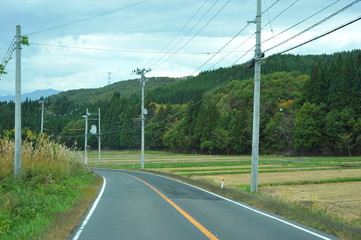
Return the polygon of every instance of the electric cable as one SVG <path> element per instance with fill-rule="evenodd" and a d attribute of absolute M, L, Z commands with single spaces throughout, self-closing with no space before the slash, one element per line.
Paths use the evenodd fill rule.
<path fill-rule="evenodd" d="M 361 1 L 361 0 L 357 0 L 347 5 L 341 9 L 332 14 L 318 22 L 314 24 L 306 29 L 302 31 L 297 34 L 296 34 L 280 43 L 264 51 L 265 52 L 266 52 L 282 45 L 292 40 L 319 25 L 322 24 L 330 19 L 335 16 L 339 14 L 349 8 Z"/>
<path fill-rule="evenodd" d="M 297 26 L 313 17 L 325 10 L 334 5 L 341 0 L 336 0 L 336 1 L 330 4 L 318 11 L 308 17 L 297 23 L 286 29 L 279 33 L 274 36 L 275 37 L 276 37 L 284 33 Z M 272 39 L 272 37 L 267 39 L 263 41 L 262 40 L 262 44 Z"/>
<path fill-rule="evenodd" d="M 215 53 L 206 61 L 191 74 L 189 75 L 193 75 L 194 74 L 199 70 L 206 64 L 211 60 L 217 55 L 227 46 L 240 34 L 251 24 L 249 23 L 247 23 L 245 27 L 244 27 L 232 38 L 224 45 Z"/>
<path fill-rule="evenodd" d="M 132 50 L 112 49 L 101 48 L 83 47 L 70 46 L 62 45 L 48 44 L 42 43 L 38 43 L 30 42 L 31 45 L 35 45 L 53 47 L 65 48 L 74 49 L 86 50 L 101 51 L 117 52 L 130 53 L 140 53 L 151 54 L 158 53 L 153 51 L 137 50 Z M 174 54 L 185 55 L 206 55 L 213 54 L 216 52 L 183 52 L 179 53 L 180 52 Z M 165 53 L 167 52 L 162 52 Z"/>
<path fill-rule="evenodd" d="M 0 70 L 4 71 L 7 65 L 7 64 L 11 59 L 12 55 L 15 50 L 15 37 L 14 37 L 11 42 L 6 53 L 5 54 L 5 55 L 1 63 L 2 69 Z M 0 71 L 0 76 L 2 75 Z"/>
<path fill-rule="evenodd" d="M 280 16 L 287 11 L 295 4 L 300 0 L 296 0 L 292 3 L 286 8 L 277 15 L 271 20 L 268 22 L 270 23 L 268 23 L 262 27 L 262 29 L 278 18 Z"/>
<path fill-rule="evenodd" d="M 290 48 L 279 53 L 276 55 L 282 54 L 297 48 L 309 43 L 325 36 L 336 31 L 345 27 L 360 20 L 361 20 L 361 16 L 358 17 L 343 24 L 326 32 L 322 34 L 312 38 L 302 43 Z"/>
<path fill-rule="evenodd" d="M 138 5 L 139 5 L 148 1 L 150 0 L 143 0 L 123 7 L 113 10 L 99 14 L 89 17 L 77 20 L 74 21 L 69 23 L 63 24 L 49 28 L 26 34 L 24 35 L 27 36 L 37 34 L 48 31 L 63 27 L 67 26 L 81 22 L 89 20 L 95 18 L 99 17 L 116 12 L 122 10 Z"/>
<path fill-rule="evenodd" d="M 196 11 L 186 23 L 177 33 L 161 50 L 148 61 L 145 65 L 145 66 L 149 65 L 152 61 L 162 53 L 164 53 L 165 49 L 167 49 L 167 48 L 179 35 L 190 23 L 198 13 L 201 10 L 208 0 L 205 0 L 203 3 Z"/>
<path fill-rule="evenodd" d="M 193 75 L 218 54 L 228 45 L 241 33 L 245 30 L 245 28 L 249 26 L 252 22 L 247 22 L 247 25 L 243 28 L 219 50 L 210 58 L 193 72 L 191 75 Z M 208 70 L 212 69 L 227 57 L 232 53 L 236 52 L 237 49 L 241 46 L 247 41 L 252 37 L 250 37 L 243 42 L 239 45 L 232 51 L 231 51 L 224 57 L 216 63 L 211 67 Z M 262 15 L 267 12 L 279 2 L 279 0 L 276 0 L 271 6 L 267 8 L 260 14 Z M 247 54 L 250 50 L 249 50 L 245 52 L 247 53 L 243 55 L 239 58 L 238 60 L 237 58 L 237 62 Z M 300 1 L 298 0 L 297 0 L 295 1 Z M 277 16 L 278 17 L 280 14 Z"/>
<path fill-rule="evenodd" d="M 228 0 L 217 12 L 201 29 L 185 43 L 182 47 L 178 49 L 177 54 L 180 51 L 194 39 L 205 27 L 209 25 L 211 21 L 213 21 L 216 16 L 228 5 L 231 0 Z M 176 55 L 176 53 L 173 53 L 169 58 L 165 60 L 161 63 L 155 67 L 153 68 L 157 68 L 159 67 Z"/>
<path fill-rule="evenodd" d="M 163 54 L 159 59 L 150 65 L 150 68 L 154 68 L 153 66 L 160 62 L 163 58 L 167 55 L 182 42 L 185 37 L 201 22 L 208 14 L 213 8 L 219 0 L 216 0 L 207 10 L 198 20 L 188 31 L 188 32 L 183 35 L 184 36 L 168 50 L 167 53 Z"/>

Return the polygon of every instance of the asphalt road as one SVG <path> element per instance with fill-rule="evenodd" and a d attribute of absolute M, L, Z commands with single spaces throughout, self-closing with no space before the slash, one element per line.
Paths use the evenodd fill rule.
<path fill-rule="evenodd" d="M 257 240 L 304 240 L 339 239 L 335 237 L 328 235 L 316 230 L 285 219 L 279 216 L 258 210 L 240 202 L 235 202 L 183 183 L 151 174 L 139 172 L 110 170 L 96 170 L 95 172 L 105 177 L 106 183 L 94 205 L 78 229 L 70 239 L 75 240 L 111 240 L 115 239 L 136 240 L 150 239 L 165 240 L 191 239 L 198 240 L 204 239 Z"/>

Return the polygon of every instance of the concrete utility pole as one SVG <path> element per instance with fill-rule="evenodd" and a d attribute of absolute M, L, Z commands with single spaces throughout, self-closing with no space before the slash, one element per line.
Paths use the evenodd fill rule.
<path fill-rule="evenodd" d="M 146 81 L 144 74 L 149 72 L 152 70 L 150 69 L 138 69 L 138 68 L 132 72 L 138 75 L 141 75 L 140 82 L 142 91 L 141 102 L 141 169 L 144 169 L 144 152 L 145 148 L 144 137 L 145 119 L 144 115 L 148 114 L 147 113 L 147 111 L 144 107 L 144 89 Z"/>
<path fill-rule="evenodd" d="M 257 0 L 257 13 L 255 23 L 256 21 L 256 40 L 254 61 L 255 63 L 254 88 L 254 98 L 253 121 L 253 126 L 252 149 L 252 160 L 251 177 L 251 181 L 250 192 L 257 192 L 258 184 L 258 174 L 259 142 L 259 138 L 260 106 L 260 79 L 261 63 L 261 59 L 264 55 L 261 51 L 261 0 Z"/>
<path fill-rule="evenodd" d="M 84 150 L 84 165 L 86 168 L 87 164 L 88 157 L 87 148 L 88 132 L 88 115 L 89 117 L 88 107 L 86 110 L 86 114 L 82 117 L 85 117 L 85 133 L 84 137 L 85 135 Z"/>
<path fill-rule="evenodd" d="M 44 131 L 44 100 L 40 101 L 41 105 L 42 103 L 41 119 L 41 126 L 40 133 L 42 134 Z"/>
<path fill-rule="evenodd" d="M 15 133 L 14 166 L 14 173 L 15 177 L 18 177 L 21 173 L 21 162 L 22 164 L 21 157 L 21 44 L 22 40 L 21 33 L 21 26 L 17 24 L 16 29 L 16 71 L 15 76 L 16 80 L 15 89 Z"/>
<path fill-rule="evenodd" d="M 98 108 L 98 164 L 102 163 L 101 162 L 101 132 L 100 123 L 101 119 L 100 114 L 100 108 Z"/>

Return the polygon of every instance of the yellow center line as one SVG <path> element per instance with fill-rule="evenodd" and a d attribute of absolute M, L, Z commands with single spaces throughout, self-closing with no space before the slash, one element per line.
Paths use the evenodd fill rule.
<path fill-rule="evenodd" d="M 204 227 L 197 221 L 181 208 L 171 200 L 168 198 L 162 193 L 154 187 L 148 183 L 141 179 L 137 177 L 124 173 L 122 174 L 124 174 L 132 177 L 140 181 L 151 188 L 153 190 L 158 194 L 164 199 L 179 212 L 196 227 L 206 236 L 210 239 L 213 240 L 217 240 L 219 239 L 215 236 Z"/>

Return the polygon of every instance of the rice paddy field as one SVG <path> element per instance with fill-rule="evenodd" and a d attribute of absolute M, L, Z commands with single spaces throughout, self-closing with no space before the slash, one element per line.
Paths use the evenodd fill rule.
<path fill-rule="evenodd" d="M 290 157 L 273 155 L 271 156 L 260 156 L 259 163 L 259 193 L 324 211 L 356 226 L 361 228 L 361 157 Z M 151 170 L 174 174 L 193 179 L 209 182 L 220 187 L 223 178 L 225 188 L 249 190 L 251 167 L 251 156 L 229 156 L 178 154 L 152 151 L 146 151 L 145 156 L 145 168 Z M 98 152 L 93 151 L 88 153 L 88 166 L 93 167 L 131 169 L 140 169 L 140 151 L 102 151 L 99 159 Z"/>

